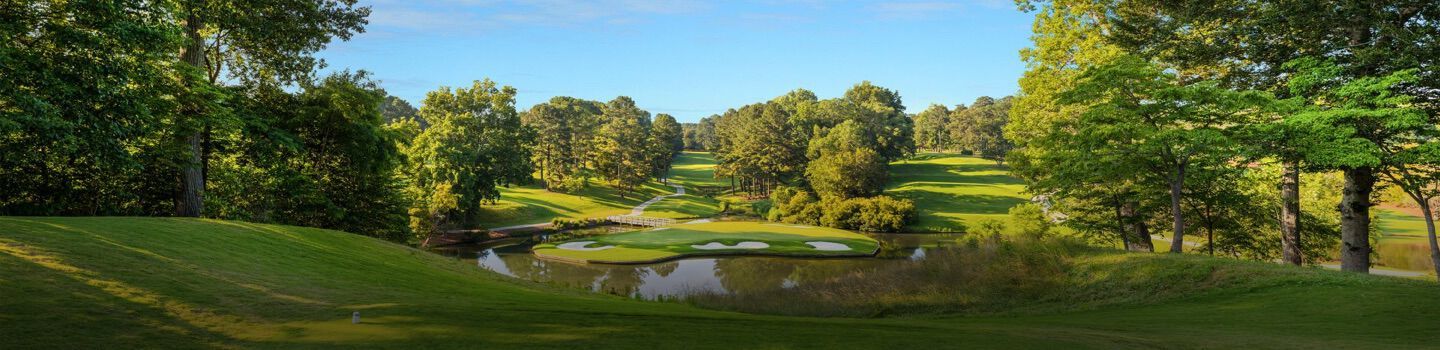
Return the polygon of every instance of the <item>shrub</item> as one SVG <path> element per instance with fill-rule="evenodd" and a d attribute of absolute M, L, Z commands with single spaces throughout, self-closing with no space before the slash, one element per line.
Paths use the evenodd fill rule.
<path fill-rule="evenodd" d="M 816 225 L 872 232 L 895 232 L 901 230 L 915 219 L 916 209 L 912 201 L 884 196 L 842 199 L 837 198 L 819 199 L 814 193 L 794 188 L 781 188 L 772 193 L 771 201 L 773 205 L 767 212 L 766 218 L 771 221 L 797 224 Z"/>
<path fill-rule="evenodd" d="M 588 186 L 588 182 L 586 178 L 580 177 L 572 177 L 561 180 L 550 181 L 546 183 L 547 189 L 552 192 L 567 193 L 573 193 L 581 190 Z"/>
<path fill-rule="evenodd" d="M 608 220 L 600 218 L 570 219 L 558 218 L 552 219 L 552 229 L 558 231 L 594 227 L 609 224 Z"/>

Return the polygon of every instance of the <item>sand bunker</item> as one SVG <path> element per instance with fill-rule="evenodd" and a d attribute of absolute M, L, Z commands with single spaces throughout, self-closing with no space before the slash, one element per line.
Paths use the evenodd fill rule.
<path fill-rule="evenodd" d="M 805 244 L 811 245 L 815 250 L 828 251 L 847 251 L 852 249 L 849 246 L 844 244 L 831 242 L 810 241 Z"/>
<path fill-rule="evenodd" d="M 556 246 L 556 248 L 564 250 L 581 251 L 596 251 L 614 248 L 614 246 L 610 245 L 595 247 L 585 247 L 596 242 L 594 241 L 578 241 L 576 242 L 572 242 L 562 243 Z"/>
<path fill-rule="evenodd" d="M 710 219 L 698 219 L 700 220 L 695 220 L 684 223 L 686 224 L 698 224 L 714 222 Z"/>
<path fill-rule="evenodd" d="M 706 250 L 731 249 L 762 249 L 770 247 L 767 243 L 750 241 L 740 242 L 733 246 L 727 245 L 717 242 L 711 242 L 704 245 L 691 245 L 692 248 Z"/>

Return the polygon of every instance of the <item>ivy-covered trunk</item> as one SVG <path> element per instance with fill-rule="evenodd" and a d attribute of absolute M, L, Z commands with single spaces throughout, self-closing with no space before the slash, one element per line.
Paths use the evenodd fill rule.
<path fill-rule="evenodd" d="M 1301 247 L 1301 239 L 1299 229 L 1299 222 L 1301 214 L 1299 196 L 1300 172 L 1298 162 L 1292 160 L 1286 162 L 1282 165 L 1283 171 L 1280 184 L 1280 196 L 1281 202 L 1280 223 L 1282 242 L 1282 261 L 1297 266 L 1302 264 L 1303 255 Z"/>
<path fill-rule="evenodd" d="M 1340 254 L 1342 270 L 1354 272 L 1368 273 L 1371 248 L 1369 242 L 1369 236 L 1371 196 L 1376 179 L 1373 168 L 1365 167 L 1345 169 L 1344 174 L 1345 180 L 1339 209 L 1341 214 L 1341 222 L 1342 248 Z"/>

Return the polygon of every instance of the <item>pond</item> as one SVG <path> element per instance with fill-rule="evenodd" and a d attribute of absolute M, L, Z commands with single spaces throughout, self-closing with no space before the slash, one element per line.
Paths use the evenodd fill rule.
<path fill-rule="evenodd" d="M 806 288 L 807 284 L 872 270 L 900 262 L 924 259 L 927 250 L 955 245 L 959 234 L 866 234 L 881 242 L 882 248 L 878 256 L 863 258 L 805 258 L 737 257 L 691 258 L 652 264 L 630 265 L 607 265 L 601 264 L 581 265 L 538 259 L 530 253 L 530 248 L 545 237 L 515 238 L 482 244 L 453 246 L 436 249 L 437 253 L 461 259 L 473 260 L 480 267 L 512 277 L 576 288 L 649 300 L 664 299 L 678 299 L 697 294 L 740 294 L 766 292 L 777 289 Z"/>

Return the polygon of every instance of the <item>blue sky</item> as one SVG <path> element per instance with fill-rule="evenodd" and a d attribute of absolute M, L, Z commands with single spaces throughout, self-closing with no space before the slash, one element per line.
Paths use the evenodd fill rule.
<path fill-rule="evenodd" d="M 864 80 L 899 91 L 910 113 L 916 113 L 932 103 L 967 104 L 982 95 L 1001 96 L 1016 93 L 1023 66 L 1017 52 L 1027 45 L 1033 15 L 1019 12 L 1010 0 L 913 1 L 737 0 L 538 0 L 534 1 L 466 0 L 409 1 L 397 0 L 361 0 L 373 10 L 367 31 L 346 42 L 336 42 L 320 54 L 333 69 L 363 69 L 373 72 L 387 90 L 419 107 L 425 93 L 441 86 L 465 86 L 484 77 L 518 88 L 517 108 L 524 109 L 558 95 L 605 101 L 624 94 L 652 113 L 670 113 L 682 121 L 691 121 L 735 107 L 770 99 L 796 88 L 810 89 L 822 98 L 839 97 L 849 86 Z"/>

